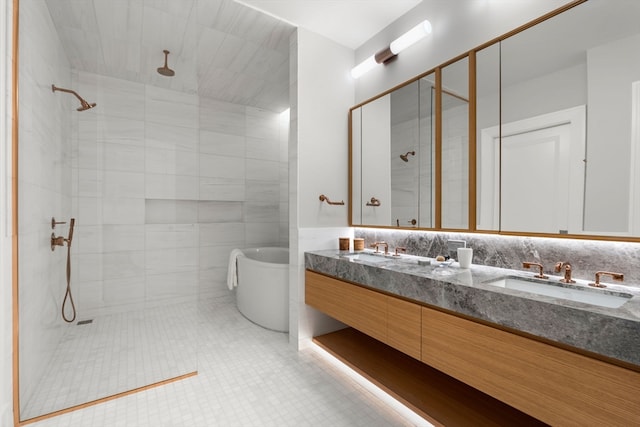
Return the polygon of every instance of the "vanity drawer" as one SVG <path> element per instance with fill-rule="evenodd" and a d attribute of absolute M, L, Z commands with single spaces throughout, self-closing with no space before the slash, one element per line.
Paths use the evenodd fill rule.
<path fill-rule="evenodd" d="M 385 341 L 386 335 L 386 296 L 380 293 L 326 276 L 312 272 L 306 270 L 305 279 L 305 303 L 338 320 L 380 341 Z"/>
<path fill-rule="evenodd" d="M 640 425 L 640 373 L 491 327 L 431 309 L 422 307 L 422 361 L 427 364 L 551 425 L 595 425 L 619 426 Z"/>
<path fill-rule="evenodd" d="M 421 306 L 395 297 L 390 296 L 333 278 L 306 270 L 305 302 L 309 305 L 350 326 L 410 356 L 420 360 L 421 350 Z"/>
<path fill-rule="evenodd" d="M 387 338 L 385 342 L 390 346 L 420 361 L 421 355 L 421 306 L 398 298 L 387 297 Z"/>

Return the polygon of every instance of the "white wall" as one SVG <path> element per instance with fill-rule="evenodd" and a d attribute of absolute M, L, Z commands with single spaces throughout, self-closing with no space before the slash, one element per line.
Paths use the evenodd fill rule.
<path fill-rule="evenodd" d="M 292 37 L 290 58 L 292 86 L 290 90 L 292 116 L 289 153 L 290 229 L 290 320 L 290 335 L 293 346 L 303 345 L 310 337 L 335 326 L 335 322 L 304 305 L 304 251 L 323 248 L 338 248 L 338 236 L 353 235 L 348 226 L 348 137 L 348 109 L 353 103 L 353 83 L 348 73 L 353 64 L 353 51 L 300 27 Z M 336 201 L 345 200 L 345 206 L 331 206 L 318 200 L 321 193 Z"/>
<path fill-rule="evenodd" d="M 77 219 L 74 249 L 75 260 L 73 264 L 78 311 L 82 318 L 158 304 L 209 296 L 227 295 L 226 279 L 228 256 L 233 248 L 288 245 L 287 235 L 281 236 L 282 209 L 287 211 L 286 176 L 282 171 L 286 166 L 281 147 L 286 144 L 287 133 L 279 113 L 228 103 L 168 89 L 79 71 L 77 85 L 84 96 L 98 104 L 97 108 L 77 114 L 77 145 L 74 151 L 74 215 Z"/>
<path fill-rule="evenodd" d="M 434 29 L 430 36 L 401 53 L 396 60 L 385 66 L 380 66 L 366 74 L 357 81 L 355 101 L 360 102 L 403 82 L 479 45 L 505 33 L 569 2 L 565 0 L 520 0 L 516 1 L 494 0 L 457 0 L 454 8 L 450 2 L 425 0 L 406 14 L 391 24 L 356 50 L 356 63 L 387 46 L 392 41 L 425 19 L 429 19 Z"/>

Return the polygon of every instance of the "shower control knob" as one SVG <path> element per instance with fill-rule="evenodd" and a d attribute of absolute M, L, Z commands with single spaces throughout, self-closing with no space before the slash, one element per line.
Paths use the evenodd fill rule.
<path fill-rule="evenodd" d="M 67 223 L 63 221 L 59 221 L 61 222 L 56 221 L 54 217 L 52 217 L 51 222 L 51 228 L 54 229 L 55 229 L 56 225 L 66 224 Z"/>
<path fill-rule="evenodd" d="M 51 250 L 54 251 L 56 246 L 64 246 L 65 241 L 66 239 L 62 236 L 55 236 L 55 233 L 51 233 Z"/>

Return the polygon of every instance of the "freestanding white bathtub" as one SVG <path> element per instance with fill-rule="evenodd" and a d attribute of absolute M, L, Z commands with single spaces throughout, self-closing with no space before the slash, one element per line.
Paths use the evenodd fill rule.
<path fill-rule="evenodd" d="M 265 328 L 282 332 L 289 332 L 289 248 L 265 247 L 263 248 L 255 248 L 241 249 L 244 255 L 237 258 L 238 277 L 237 294 L 237 306 L 240 312 L 249 320 Z"/>

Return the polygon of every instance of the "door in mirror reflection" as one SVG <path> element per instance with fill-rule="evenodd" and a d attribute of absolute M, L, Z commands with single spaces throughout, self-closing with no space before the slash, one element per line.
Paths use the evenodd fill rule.
<path fill-rule="evenodd" d="M 584 166 L 584 120 L 579 120 L 578 124 L 563 120 L 559 123 L 547 125 L 544 121 L 540 121 L 536 127 L 514 129 L 513 133 L 503 135 L 501 142 L 501 189 L 502 201 L 500 207 L 501 231 L 523 231 L 559 234 L 579 234 L 582 227 L 582 205 Z M 579 107 L 577 114 L 579 118 L 583 117 L 584 109 Z"/>

